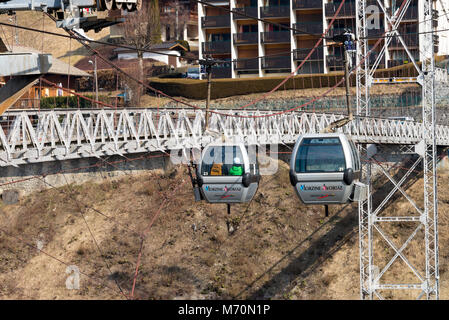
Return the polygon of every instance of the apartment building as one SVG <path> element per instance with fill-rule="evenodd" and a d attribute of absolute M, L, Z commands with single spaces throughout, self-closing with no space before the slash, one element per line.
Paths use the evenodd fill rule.
<path fill-rule="evenodd" d="M 160 9 L 160 23 L 161 41 L 166 42 L 172 42 L 178 40 L 186 40 L 189 44 L 191 52 L 197 50 L 198 42 L 198 26 L 197 5 L 195 1 L 187 0 L 160 0 L 158 4 Z M 125 32 L 123 24 L 117 24 L 110 26 L 110 34 L 107 41 L 114 43 L 118 43 L 122 42 L 125 35 Z M 114 17 L 118 16 L 122 13 L 118 10 L 109 11 L 109 16 Z"/>
<path fill-rule="evenodd" d="M 290 74 L 295 71 L 327 28 L 342 0 L 208 0 L 216 8 L 198 3 L 198 20 L 199 58 L 209 55 L 218 59 L 229 61 L 229 63 L 213 68 L 213 78 L 226 78 L 261 77 Z M 343 54 L 341 46 L 331 40 L 323 40 L 322 44 L 296 73 L 326 73 L 343 69 L 342 58 Z M 400 32 L 414 59 L 419 60 L 422 47 L 419 34 L 423 29 L 424 25 L 418 21 L 424 21 L 423 0 L 412 0 L 399 27 Z M 369 22 L 372 27 L 368 32 L 368 45 L 371 49 L 385 31 L 388 19 L 378 5 L 377 0 L 369 0 L 367 4 Z M 327 36 L 331 37 L 348 29 L 355 33 L 355 0 L 346 0 Z M 410 59 L 398 38 L 393 37 L 379 66 L 388 67 L 409 63 Z M 434 1 L 434 29 L 448 28 L 449 21 L 439 1 Z M 435 34 L 435 53 L 443 55 L 449 53 L 448 32 Z M 391 0 L 382 0 L 387 12 L 391 17 L 403 1 Z M 370 64 L 374 62 L 385 43 L 382 39 L 380 44 L 370 56 Z M 296 30 L 289 30 L 281 27 L 282 24 Z M 255 17 L 275 24 L 249 18 Z M 242 14 L 230 13 L 229 9 Z"/>

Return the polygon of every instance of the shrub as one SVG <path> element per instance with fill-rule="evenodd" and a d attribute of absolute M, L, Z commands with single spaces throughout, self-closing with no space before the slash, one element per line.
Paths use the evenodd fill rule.
<path fill-rule="evenodd" d="M 170 73 L 159 75 L 158 77 L 162 79 L 165 78 L 182 78 L 183 74 L 184 73 L 177 72 L 173 72 L 175 73 Z"/>
<path fill-rule="evenodd" d="M 213 80 L 211 90 L 211 99 L 230 97 L 228 96 L 244 95 L 254 93 L 261 93 L 270 91 L 284 80 L 286 76 L 275 76 L 262 78 L 256 77 L 252 78 L 224 79 L 217 79 Z M 203 100 L 206 99 L 207 89 L 207 80 L 179 79 L 173 79 L 151 78 L 148 83 L 153 87 L 171 96 L 179 96 L 191 99 Z M 302 89 L 332 87 L 343 78 L 343 71 L 324 74 L 310 74 L 298 75 L 291 78 L 278 89 L 281 90 Z M 380 69 L 375 72 L 375 77 L 383 78 L 402 77 L 414 77 L 418 75 L 412 63 L 404 65 L 388 69 Z M 351 85 L 355 87 L 355 76 L 351 75 Z M 343 82 L 340 86 L 344 86 Z"/>
<path fill-rule="evenodd" d="M 97 72 L 98 84 L 99 88 L 103 88 L 103 89 L 108 91 L 112 91 L 116 90 L 117 82 L 117 74 L 115 70 L 98 70 Z M 78 91 L 91 91 L 94 87 L 94 83 L 95 79 L 93 76 L 93 72 L 89 72 L 93 77 L 85 77 L 78 80 Z"/>
<path fill-rule="evenodd" d="M 41 98 L 40 105 L 40 109 L 67 108 L 92 108 L 92 102 L 88 100 L 84 99 L 80 97 L 78 103 L 78 97 L 76 96 L 62 97 L 47 97 Z M 106 101 L 105 96 L 99 96 L 99 101 Z M 89 95 L 83 95 L 94 100 L 96 96 Z M 79 107 L 78 105 L 79 102 Z"/>
<path fill-rule="evenodd" d="M 212 84 L 211 97 L 212 99 L 270 91 L 282 81 L 285 77 L 268 77 L 264 78 L 225 79 L 215 79 Z M 150 85 L 155 88 L 158 89 L 171 96 L 180 96 L 192 99 L 205 99 L 207 91 L 207 80 L 179 79 L 150 79 Z M 281 88 L 286 90 L 291 89 L 295 89 L 316 88 L 332 86 L 340 80 L 343 75 L 341 72 L 334 74 L 312 75 L 300 75 L 288 80 Z"/>

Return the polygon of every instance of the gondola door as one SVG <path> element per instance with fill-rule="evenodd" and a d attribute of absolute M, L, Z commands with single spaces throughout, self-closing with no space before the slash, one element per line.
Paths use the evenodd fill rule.
<path fill-rule="evenodd" d="M 257 189 L 258 185 L 257 181 L 251 180 L 249 156 L 243 144 L 217 144 L 206 147 L 202 155 L 201 163 L 197 170 L 197 174 L 201 192 L 205 200 L 211 203 L 238 203 L 250 201 Z"/>
<path fill-rule="evenodd" d="M 317 135 L 305 135 L 299 138 L 293 151 L 293 156 L 291 162 L 290 179 L 300 200 L 305 204 L 320 204 L 324 205 L 333 204 L 340 204 L 349 202 L 354 188 L 354 157 L 351 150 L 351 146 L 346 137 L 342 134 L 321 134 Z"/>

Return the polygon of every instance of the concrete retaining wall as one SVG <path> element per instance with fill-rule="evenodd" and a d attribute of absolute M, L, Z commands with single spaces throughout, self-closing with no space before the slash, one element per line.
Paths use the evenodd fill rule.
<path fill-rule="evenodd" d="M 105 179 L 114 179 L 129 174 L 140 173 L 151 170 L 161 170 L 161 172 L 168 170 L 173 166 L 169 158 L 166 154 L 159 152 L 154 153 L 134 154 L 125 158 L 117 155 L 102 160 L 97 158 L 88 158 L 73 160 L 59 161 L 36 163 L 14 167 L 5 167 L 0 169 L 0 192 L 4 201 L 9 203 L 18 197 L 17 196 L 21 197 L 33 192 L 55 187 L 61 187 L 67 184 L 79 184 L 90 181 L 101 181 Z M 286 146 L 278 145 L 278 159 L 288 164 L 290 160 L 293 145 Z M 438 164 L 438 169 L 443 170 L 449 170 L 449 159 L 446 151 L 440 150 L 440 155 L 444 154 Z M 401 159 L 391 155 L 387 161 L 386 166 L 394 164 L 390 161 L 402 161 L 406 162 L 416 156 L 411 155 Z M 372 174 L 375 176 L 381 174 L 381 170 L 374 165 Z"/>
<path fill-rule="evenodd" d="M 89 181 L 100 181 L 106 179 L 114 178 L 129 174 L 158 169 L 164 170 L 171 166 L 169 158 L 164 154 L 159 152 L 148 154 L 134 154 L 126 157 L 116 156 L 109 157 L 103 160 L 96 158 L 88 158 L 72 160 L 35 163 L 27 165 L 21 165 L 18 167 L 8 166 L 0 169 L 0 193 L 4 194 L 6 190 L 17 190 L 20 196 L 23 196 L 33 192 L 54 187 L 59 187 L 73 183 L 77 184 Z"/>

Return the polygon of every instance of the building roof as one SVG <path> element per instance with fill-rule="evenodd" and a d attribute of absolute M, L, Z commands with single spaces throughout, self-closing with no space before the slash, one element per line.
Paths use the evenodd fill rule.
<path fill-rule="evenodd" d="M 88 73 L 53 57 L 52 58 L 52 65 L 47 73 L 48 74 L 68 75 L 73 76 L 84 77 L 88 77 L 92 76 Z M 8 47 L 8 51 L 15 53 L 41 53 L 40 51 L 33 48 L 26 47 L 22 46 L 18 46 L 14 45 L 12 48 Z"/>
<path fill-rule="evenodd" d="M 186 48 L 179 43 L 174 41 L 172 42 L 164 42 L 157 44 L 152 45 L 148 48 L 151 50 L 165 49 L 166 50 L 175 50 L 177 49 L 187 51 L 187 48 Z"/>

